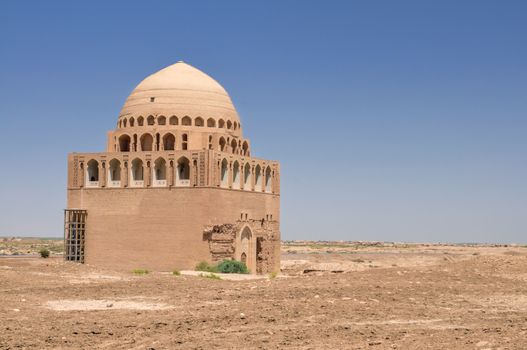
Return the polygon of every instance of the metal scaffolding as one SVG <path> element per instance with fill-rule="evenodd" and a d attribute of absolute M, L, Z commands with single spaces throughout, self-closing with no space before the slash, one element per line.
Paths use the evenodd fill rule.
<path fill-rule="evenodd" d="M 67 261 L 72 261 L 82 263 L 84 263 L 85 249 L 86 222 L 87 216 L 87 211 L 78 209 L 64 209 L 64 259 Z"/>

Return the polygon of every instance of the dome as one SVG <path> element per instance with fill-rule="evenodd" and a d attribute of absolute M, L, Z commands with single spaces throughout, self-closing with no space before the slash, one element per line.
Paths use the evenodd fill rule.
<path fill-rule="evenodd" d="M 186 63 L 180 61 L 145 78 L 130 94 L 120 112 L 120 116 L 145 117 L 149 115 L 163 115 L 167 117 L 174 115 L 178 117 L 189 116 L 193 118 L 197 117 L 229 120 L 239 122 L 239 118 L 235 108 L 228 94 L 220 84 L 205 73 Z"/>

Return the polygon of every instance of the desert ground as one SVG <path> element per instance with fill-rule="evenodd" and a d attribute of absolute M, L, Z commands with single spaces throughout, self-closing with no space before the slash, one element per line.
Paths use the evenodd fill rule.
<path fill-rule="evenodd" d="M 143 275 L 102 269 L 92 266 L 63 262 L 60 253 L 61 241 L 32 240 L 3 240 L 0 244 L 0 313 L 0 349 L 273 349 L 527 349 L 527 247 L 512 245 L 458 245 L 349 242 L 284 242 L 282 249 L 282 272 L 277 276 L 217 276 L 222 279 L 202 277 L 199 273 L 182 271 L 180 275 L 164 272 L 152 272 Z M 53 248 L 51 257 L 45 260 L 34 253 L 43 246 Z"/>

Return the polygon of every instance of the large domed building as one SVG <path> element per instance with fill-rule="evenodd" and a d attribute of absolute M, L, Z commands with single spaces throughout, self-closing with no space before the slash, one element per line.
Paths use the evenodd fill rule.
<path fill-rule="evenodd" d="M 192 269 L 200 261 L 216 262 L 227 258 L 244 261 L 253 273 L 265 273 L 279 270 L 280 239 L 279 222 L 279 162 L 253 158 L 249 140 L 243 137 L 241 121 L 228 94 L 222 86 L 208 75 L 185 63 L 179 62 L 146 77 L 130 94 L 120 112 L 115 129 L 108 132 L 106 153 L 71 153 L 68 157 L 68 195 L 65 213 L 65 260 L 123 269 L 145 268 L 155 270 Z"/>

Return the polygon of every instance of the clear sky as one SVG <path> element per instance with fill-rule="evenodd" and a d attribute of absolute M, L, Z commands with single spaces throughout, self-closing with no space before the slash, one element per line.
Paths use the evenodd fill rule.
<path fill-rule="evenodd" d="M 215 77 L 230 92 L 256 156 L 281 161 L 282 238 L 291 239 L 481 242 L 527 242 L 527 1 L 282 1 L 81 1 L 3 1 L 0 5 L 0 235 L 62 236 L 63 209 L 66 201 L 66 153 L 104 151 L 106 132 L 115 126 L 118 113 L 128 94 L 144 77 L 181 59 Z"/>

